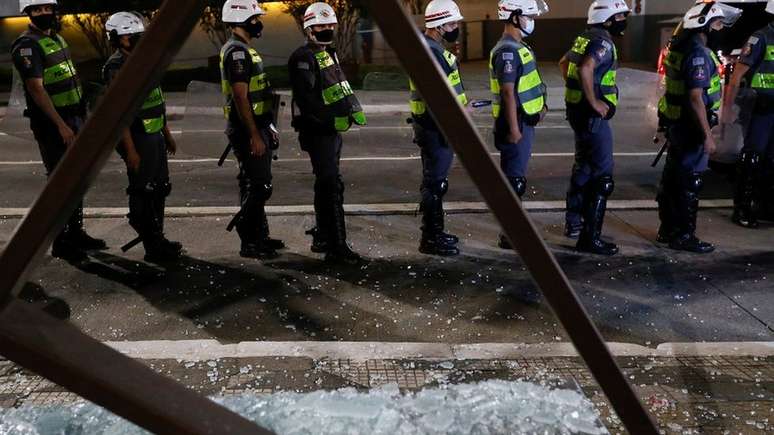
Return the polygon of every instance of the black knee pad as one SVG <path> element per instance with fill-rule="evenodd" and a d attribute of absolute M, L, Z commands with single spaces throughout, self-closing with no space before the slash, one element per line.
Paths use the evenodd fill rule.
<path fill-rule="evenodd" d="M 159 198 L 164 198 L 168 197 L 171 193 L 172 189 L 172 185 L 168 182 L 162 182 L 154 186 L 154 191 L 155 195 Z"/>
<path fill-rule="evenodd" d="M 703 175 L 699 172 L 693 172 L 686 175 L 684 182 L 685 183 L 684 188 L 688 191 L 694 194 L 700 193 L 703 187 Z"/>
<path fill-rule="evenodd" d="M 269 200 L 273 194 L 273 186 L 271 183 L 267 183 L 259 186 L 257 194 L 258 197 L 265 202 Z"/>
<path fill-rule="evenodd" d="M 527 185 L 527 181 L 525 177 L 508 177 L 509 182 L 516 193 L 520 198 L 526 193 Z"/>
<path fill-rule="evenodd" d="M 612 176 L 602 176 L 596 180 L 596 188 L 598 193 L 606 198 L 612 195 L 615 189 L 615 184 Z"/>
<path fill-rule="evenodd" d="M 448 191 L 449 186 L 448 179 L 441 179 L 443 180 L 434 181 L 430 183 L 426 186 L 429 191 L 434 195 L 439 197 L 443 197 Z"/>

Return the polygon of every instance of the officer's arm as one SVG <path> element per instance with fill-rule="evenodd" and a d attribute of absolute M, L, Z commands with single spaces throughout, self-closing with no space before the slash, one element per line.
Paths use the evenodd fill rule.
<path fill-rule="evenodd" d="M 596 97 L 596 93 L 594 89 L 594 73 L 597 63 L 593 56 L 585 56 L 578 69 L 584 96 L 593 107 L 599 102 Z"/>
<path fill-rule="evenodd" d="M 734 67 L 734 71 L 724 92 L 723 109 L 724 115 L 731 112 L 728 111 L 732 108 L 738 94 L 741 82 L 750 69 L 750 66 L 737 61 Z"/>
<path fill-rule="evenodd" d="M 513 142 L 518 142 L 520 139 L 521 133 L 519 129 L 517 105 L 515 86 L 515 83 L 502 83 L 501 91 L 502 105 L 505 111 L 505 115 L 510 127 L 510 134 L 515 141 Z"/>
<path fill-rule="evenodd" d="M 250 134 L 251 138 L 260 138 L 260 134 L 254 119 L 251 105 L 248 94 L 248 84 L 244 82 L 234 82 L 232 84 L 233 94 L 235 105 L 239 118 Z"/>
<path fill-rule="evenodd" d="M 566 83 L 566 81 L 568 76 L 569 64 L 570 62 L 566 54 L 560 59 L 559 64 L 558 64 L 562 74 L 562 76 Z"/>
<path fill-rule="evenodd" d="M 329 112 L 322 100 L 316 87 L 317 83 L 317 72 L 316 59 L 312 56 L 298 56 L 291 59 L 289 63 L 290 74 L 293 97 L 296 103 L 302 111 L 304 117 L 311 119 L 324 125 Z"/>
<path fill-rule="evenodd" d="M 43 79 L 41 78 L 29 78 L 25 80 L 25 84 L 28 91 L 33 100 L 36 104 L 43 112 L 60 130 L 69 128 L 57 111 L 50 97 L 44 88 Z"/>
<path fill-rule="evenodd" d="M 705 135 L 705 137 L 712 137 L 711 129 L 707 115 L 707 110 L 704 101 L 704 90 L 701 88 L 693 88 L 689 90 L 689 103 L 695 118 Z"/>

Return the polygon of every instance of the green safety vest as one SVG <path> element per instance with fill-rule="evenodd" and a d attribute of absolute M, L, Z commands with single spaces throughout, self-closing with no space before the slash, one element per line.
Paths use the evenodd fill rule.
<path fill-rule="evenodd" d="M 457 98 L 461 105 L 467 105 L 468 101 L 462 83 L 456 56 L 445 49 L 443 55 L 449 66 L 454 70 L 447 76 L 447 82 L 457 95 Z M 412 114 L 416 116 L 424 115 L 427 111 L 426 105 L 416 88 L 415 83 L 411 80 L 409 81 L 410 89 L 410 109 Z"/>
<path fill-rule="evenodd" d="M 220 60 L 221 82 L 222 92 L 226 98 L 226 104 L 223 108 L 225 117 L 229 118 L 233 101 L 233 90 L 230 82 L 227 78 L 225 71 L 225 57 L 230 54 L 232 48 L 237 47 L 241 47 L 248 51 L 251 58 L 251 66 L 250 79 L 248 87 L 248 97 L 252 107 L 253 113 L 257 116 L 265 115 L 271 112 L 273 107 L 273 93 L 267 75 L 264 71 L 262 59 L 256 51 L 244 42 L 231 39 L 222 47 L 220 54 Z"/>
<path fill-rule="evenodd" d="M 53 104 L 58 109 L 68 109 L 80 107 L 83 93 L 78 74 L 72 60 L 68 44 L 60 35 L 49 36 L 35 32 L 27 31 L 21 36 L 36 41 L 44 53 L 43 85 Z"/>
<path fill-rule="evenodd" d="M 660 99 L 658 109 L 660 119 L 668 124 L 675 123 L 681 120 L 683 115 L 683 108 L 688 106 L 688 101 L 684 76 L 683 63 L 685 55 L 671 48 L 665 57 L 663 62 L 666 72 L 664 80 L 665 86 L 665 95 Z M 711 79 L 711 84 L 710 88 L 705 90 L 708 102 L 707 107 L 711 110 L 719 110 L 721 103 L 721 79 L 718 73 L 718 68 L 720 63 L 716 55 L 711 50 L 707 50 L 710 54 L 712 59 L 715 64 L 715 71 Z"/>
<path fill-rule="evenodd" d="M 137 116 L 142 122 L 145 132 L 149 134 L 154 134 L 159 132 L 166 126 L 166 116 L 165 99 L 161 87 L 155 87 L 146 98 Z"/>
<path fill-rule="evenodd" d="M 753 75 L 750 81 L 750 87 L 756 89 L 759 94 L 764 94 L 770 97 L 774 97 L 774 27 L 770 25 L 752 36 L 764 39 L 766 45 L 764 56 L 759 66 Z"/>
<path fill-rule="evenodd" d="M 566 104 L 580 104 L 583 98 L 583 93 L 581 81 L 579 73 L 579 65 L 583 60 L 587 46 L 593 39 L 599 37 L 599 35 L 588 30 L 587 32 L 577 37 L 568 55 L 569 65 L 567 75 L 565 98 Z M 616 84 L 618 63 L 617 49 L 614 43 L 608 40 L 612 47 L 614 61 L 608 70 L 602 72 L 602 76 L 599 84 L 595 84 L 595 88 L 599 88 L 599 95 L 614 106 L 618 106 L 618 88 Z"/>
<path fill-rule="evenodd" d="M 333 111 L 334 119 L 334 126 L 337 131 L 343 132 L 349 130 L 353 123 L 359 125 L 365 125 L 367 121 L 365 115 L 359 102 L 339 65 L 338 60 L 324 49 L 314 53 L 320 73 L 323 103 Z"/>
<path fill-rule="evenodd" d="M 502 48 L 509 47 L 517 51 L 522 65 L 522 74 L 519 78 L 517 89 L 518 97 L 518 105 L 526 115 L 535 115 L 541 112 L 545 106 L 546 88 L 538 71 L 536 61 L 532 52 L 525 44 L 503 38 L 498 43 L 491 52 L 489 65 L 490 79 L 490 87 L 493 99 L 492 111 L 494 118 L 499 118 L 502 103 L 501 88 L 494 66 L 495 57 Z"/>

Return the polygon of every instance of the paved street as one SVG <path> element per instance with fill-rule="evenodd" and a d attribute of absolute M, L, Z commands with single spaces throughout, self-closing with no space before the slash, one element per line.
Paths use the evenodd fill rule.
<path fill-rule="evenodd" d="M 459 162 L 451 174 L 448 227 L 462 238 L 460 258 L 440 259 L 417 253 L 419 217 L 415 213 L 420 179 L 418 154 L 402 110 L 406 96 L 399 92 L 365 92 L 361 99 L 371 110 L 369 126 L 347 133 L 342 168 L 347 186 L 349 232 L 353 246 L 372 261 L 362 268 L 332 268 L 309 250 L 310 239 L 302 233 L 313 224 L 311 166 L 287 129 L 275 168 L 275 193 L 269 207 L 272 234 L 289 244 L 279 259 L 263 263 L 238 257 L 238 236 L 224 231 L 237 202 L 235 161 L 216 167 L 223 145 L 223 119 L 207 104 L 212 94 L 168 95 L 180 151 L 171 162 L 173 193 L 169 200 L 168 236 L 183 243 L 188 253 L 179 265 L 165 268 L 143 262 L 141 247 L 124 254 L 117 248 L 134 237 L 126 221 L 125 168 L 117 156 L 111 159 L 86 197 L 88 231 L 111 245 L 85 264 L 72 265 L 46 256 L 31 276 L 21 297 L 199 391 L 211 395 L 330 389 L 351 386 L 364 390 L 395 382 L 404 392 L 491 379 L 552 381 L 576 384 L 596 404 L 601 420 L 613 434 L 622 429 L 516 254 L 495 247 L 499 229 Z M 655 242 L 658 220 L 653 201 L 660 170 L 649 167 L 658 147 L 652 144 L 653 127 L 642 97 L 624 106 L 615 121 L 617 186 L 604 235 L 620 245 L 622 254 L 608 259 L 576 253 L 562 234 L 562 202 L 573 157 L 572 134 L 560 110 L 552 110 L 538 131 L 525 205 L 595 322 L 664 431 L 671 433 L 709 432 L 767 433 L 774 417 L 772 265 L 772 225 L 750 232 L 730 223 L 731 184 L 723 174 L 709 173 L 699 225 L 699 235 L 718 245 L 717 253 L 701 257 L 673 251 Z M 36 145 L 23 137 L 0 135 L 0 248 L 5 244 L 45 180 Z M 8 363 L 0 363 L 0 407 L 70 403 L 75 397 Z M 473 115 L 492 152 L 490 116 L 484 111 Z M 480 71 L 468 86 L 473 98 L 488 98 Z M 555 75 L 548 74 L 554 108 L 561 108 Z M 219 367 L 213 380 L 211 361 Z"/>

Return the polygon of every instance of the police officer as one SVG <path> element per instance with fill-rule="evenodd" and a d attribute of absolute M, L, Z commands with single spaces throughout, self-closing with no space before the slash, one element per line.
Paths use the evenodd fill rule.
<path fill-rule="evenodd" d="M 658 193 L 659 212 L 661 223 L 658 236 L 660 242 L 669 244 L 670 248 L 698 253 L 708 253 L 714 251 L 714 245 L 702 241 L 695 236 L 700 191 L 703 185 L 702 174 L 707 169 L 709 157 L 717 149 L 710 129 L 718 123 L 716 113 L 721 103 L 721 79 L 718 72 L 719 59 L 706 45 L 710 34 L 733 24 L 742 11 L 716 2 L 696 4 L 689 9 L 682 21 L 682 27 L 671 42 L 664 63 L 666 70 L 665 84 L 666 91 L 659 103 L 659 117 L 661 125 L 667 128 L 669 150 Z"/>
<path fill-rule="evenodd" d="M 326 3 L 314 3 L 307 8 L 304 17 L 303 26 L 308 42 L 291 54 L 288 65 L 293 94 L 294 127 L 298 132 L 301 149 L 309 154 L 316 180 L 314 187 L 315 196 L 314 203 L 317 227 L 309 232 L 314 236 L 312 252 L 324 252 L 326 261 L 356 265 L 363 261 L 362 257 L 351 250 L 347 243 L 345 219 L 343 204 L 345 186 L 341 177 L 339 167 L 342 145 L 342 132 L 346 132 L 353 124 L 366 125 L 366 117 L 341 68 L 335 50 L 332 46 L 338 21 L 334 10 Z"/>
<path fill-rule="evenodd" d="M 755 91 L 756 97 L 745 135 L 745 144 L 738 161 L 737 183 L 734 200 L 733 222 L 748 228 L 757 228 L 759 218 L 774 219 L 774 81 L 770 78 L 774 72 L 774 59 L 771 55 L 774 50 L 774 21 L 752 35 L 743 49 L 742 55 L 736 64 L 728 87 L 724 96 L 724 108 L 731 108 L 736 100 L 741 85 L 744 79 L 747 87 Z M 724 109 L 722 112 L 723 124 L 733 123 L 733 111 Z M 765 8 L 770 19 L 774 19 L 774 0 L 769 0 Z"/>
<path fill-rule="evenodd" d="M 566 92 L 565 97 L 568 119 L 575 134 L 576 159 L 567 195 L 566 236 L 579 239 L 576 246 L 579 251 L 605 255 L 615 255 L 618 251 L 617 245 L 600 240 L 606 208 L 607 198 L 614 192 L 613 167 L 613 137 L 608 121 L 614 116 L 618 101 L 618 89 L 616 83 L 616 72 L 618 65 L 617 49 L 612 39 L 613 36 L 621 36 L 625 32 L 629 8 L 624 0 L 597 0 L 590 5 L 588 13 L 587 30 L 575 39 L 573 46 L 559 63 L 566 80 Z"/>
<path fill-rule="evenodd" d="M 119 149 L 119 153 L 126 163 L 129 182 L 127 193 L 129 197 L 129 223 L 134 228 L 144 245 L 146 261 L 157 262 L 173 261 L 181 255 L 182 247 L 181 243 L 169 241 L 164 235 L 165 204 L 172 187 L 169 181 L 167 153 L 174 154 L 176 150 L 176 144 L 167 125 L 164 97 L 161 88 L 157 86 L 149 93 L 130 127 L 122 133 Z M 136 46 L 145 31 L 144 19 L 135 13 L 120 12 L 111 16 L 106 23 L 107 36 L 111 45 L 116 50 L 103 67 L 103 78 L 106 84 L 110 84 Z"/>
<path fill-rule="evenodd" d="M 226 133 L 239 164 L 240 171 L 238 176 L 241 200 L 241 208 L 233 223 L 241 240 L 240 256 L 248 258 L 269 259 L 278 257 L 277 250 L 285 247 L 283 241 L 269 238 L 269 227 L 264 205 L 273 194 L 271 166 L 272 152 L 279 144 L 277 131 L 273 124 L 274 93 L 264 71 L 262 60 L 258 53 L 248 45 L 252 38 L 260 38 L 263 28 L 260 16 L 265 14 L 256 0 L 227 0 L 223 6 L 222 21 L 232 29 L 232 36 L 221 49 L 220 56 L 221 62 L 222 90 L 226 98 L 225 114 L 228 121 Z"/>
<path fill-rule="evenodd" d="M 548 5 L 542 0 L 500 0 L 498 6 L 498 15 L 500 20 L 506 23 L 503 35 L 490 54 L 490 80 L 493 97 L 493 115 L 495 119 L 495 146 L 500 151 L 501 167 L 517 195 L 521 198 L 526 191 L 527 185 L 526 173 L 535 133 L 535 128 L 546 112 L 546 88 L 537 67 L 537 63 L 533 50 L 522 40 L 534 33 L 536 17 L 548 11 Z M 500 234 L 499 246 L 504 249 L 511 249 L 511 244 L 504 235 Z"/>
<path fill-rule="evenodd" d="M 83 126 L 86 109 L 80 80 L 71 57 L 68 44 L 58 33 L 57 0 L 20 0 L 20 12 L 30 18 L 29 28 L 12 44 L 12 58 L 23 82 L 27 107 L 25 114 L 30 120 L 30 127 L 38 144 L 48 175 L 53 171 L 67 149 L 72 145 L 79 130 Z M 56 238 L 52 247 L 52 256 L 74 261 L 84 261 L 87 257 L 85 251 L 103 249 L 107 247 L 104 241 L 90 237 L 83 229 L 83 207 L 80 203 L 62 231 Z"/>
<path fill-rule="evenodd" d="M 444 231 L 443 198 L 449 187 L 448 176 L 453 160 L 453 152 L 446 139 L 440 131 L 422 98 L 411 80 L 410 85 L 410 108 L 412 115 L 411 120 L 415 135 L 415 142 L 421 150 L 422 175 L 420 211 L 422 212 L 422 236 L 419 251 L 428 255 L 451 256 L 459 254 L 457 246 L 459 238 Z M 433 0 L 427 5 L 425 13 L 425 40 L 436 61 L 440 66 L 447 78 L 447 82 L 456 91 L 459 103 L 466 106 L 468 102 L 461 79 L 457 57 L 444 47 L 444 42 L 453 43 L 457 41 L 460 32 L 459 24 L 463 17 L 457 4 L 451 0 Z"/>

